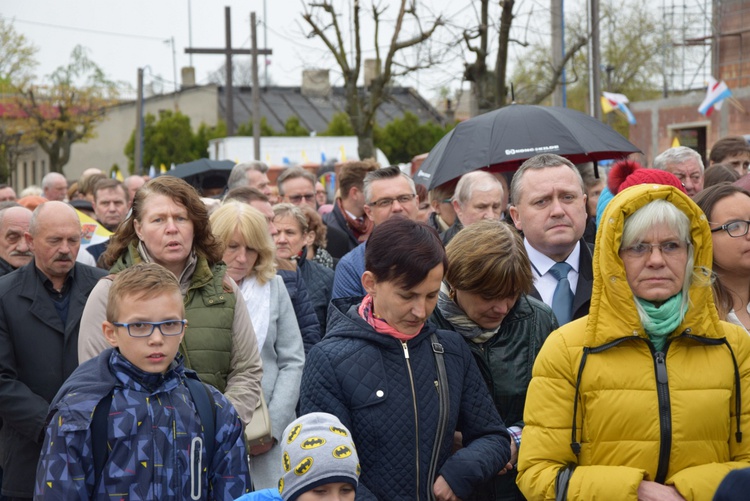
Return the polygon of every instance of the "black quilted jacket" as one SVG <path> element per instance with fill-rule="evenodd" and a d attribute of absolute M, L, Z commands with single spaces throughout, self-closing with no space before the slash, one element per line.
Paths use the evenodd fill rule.
<path fill-rule="evenodd" d="M 436 433 L 439 410 L 436 367 L 430 337 L 435 328 L 428 325 L 404 347 L 400 341 L 376 332 L 358 316 L 353 298 L 331 301 L 327 336 L 310 351 L 305 366 L 301 391 L 301 412 L 306 413 L 319 411 L 333 413 L 351 430 L 362 468 L 356 500 L 427 500 L 432 488 L 428 483 L 428 470 Z M 447 431 L 441 438 L 438 470 L 459 498 L 467 499 L 474 487 L 496 474 L 510 459 L 509 438 L 470 352 L 460 335 L 445 331 L 436 331 L 443 348 L 450 395 L 450 407 Z M 455 430 L 463 432 L 464 448 L 451 455 L 453 434 Z"/>

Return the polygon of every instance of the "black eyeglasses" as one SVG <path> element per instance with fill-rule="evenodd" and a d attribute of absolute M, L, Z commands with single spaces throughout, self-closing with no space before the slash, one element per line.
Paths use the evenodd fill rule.
<path fill-rule="evenodd" d="M 169 320 L 158 322 L 142 322 L 124 323 L 112 322 L 113 325 L 126 328 L 128 333 L 132 337 L 139 338 L 150 337 L 156 327 L 163 336 L 176 336 L 181 334 L 187 324 L 187 320 Z"/>
<path fill-rule="evenodd" d="M 723 230 L 727 232 L 730 237 L 736 238 L 744 236 L 748 233 L 748 230 L 750 225 L 750 221 L 744 220 L 737 220 L 735 221 L 731 221 L 711 230 L 712 233 L 717 232 Z"/>
<path fill-rule="evenodd" d="M 288 196 L 288 198 L 293 204 L 297 204 L 301 202 L 303 199 L 307 201 L 312 201 L 316 198 L 314 193 L 309 193 L 311 194 L 304 194 L 298 195 Z"/>
<path fill-rule="evenodd" d="M 416 198 L 416 194 L 409 194 L 407 195 L 400 195 L 395 198 L 383 198 L 370 203 L 367 205 L 374 206 L 381 208 L 387 208 L 392 206 L 395 201 L 399 201 L 397 202 L 401 205 L 407 204 Z"/>

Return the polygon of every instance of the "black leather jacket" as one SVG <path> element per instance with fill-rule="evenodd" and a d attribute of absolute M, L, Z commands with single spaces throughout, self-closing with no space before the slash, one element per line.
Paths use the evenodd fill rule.
<path fill-rule="evenodd" d="M 523 412 L 527 389 L 531 380 L 533 364 L 542 345 L 550 333 L 558 327 L 556 319 L 551 309 L 542 302 L 527 295 L 522 295 L 503 321 L 495 335 L 486 342 L 479 344 L 467 339 L 466 340 L 488 388 L 498 411 L 507 427 L 515 426 L 523 427 Z M 502 476 L 497 476 L 476 490 L 470 499 L 476 501 L 523 500 L 524 498 L 515 484 L 516 469 Z M 436 307 L 429 321 L 442 330 L 456 330 L 441 314 Z"/>

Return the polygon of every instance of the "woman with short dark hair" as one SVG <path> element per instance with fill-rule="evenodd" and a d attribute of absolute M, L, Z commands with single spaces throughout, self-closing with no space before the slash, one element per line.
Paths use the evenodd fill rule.
<path fill-rule="evenodd" d="M 301 394 L 302 413 L 322 411 L 334 414 L 351 430 L 360 458 L 362 469 L 357 500 L 434 499 L 442 500 L 467 499 L 475 488 L 496 474 L 510 459 L 509 438 L 468 348 L 456 334 L 439 331 L 425 322 L 434 309 L 447 261 L 439 236 L 428 226 L 400 217 L 393 217 L 375 227 L 367 243 L 362 281 L 367 294 L 361 302 L 354 298 L 340 298 L 331 303 L 327 336 L 310 351 L 304 370 Z M 452 455 L 453 432 L 457 430 L 463 433 L 463 448 Z"/>

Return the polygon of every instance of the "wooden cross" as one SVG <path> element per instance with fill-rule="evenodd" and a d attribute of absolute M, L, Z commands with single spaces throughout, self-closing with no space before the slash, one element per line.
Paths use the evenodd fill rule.
<path fill-rule="evenodd" d="M 230 136 L 234 135 L 235 129 L 233 106 L 233 100 L 232 79 L 233 75 L 232 66 L 232 55 L 251 55 L 253 58 L 253 72 L 257 72 L 257 59 L 258 55 L 271 55 L 273 50 L 267 49 L 257 49 L 257 46 L 250 49 L 238 49 L 232 48 L 231 37 L 231 23 L 230 6 L 225 6 L 225 23 L 226 47 L 221 49 L 199 48 L 186 48 L 184 53 L 191 54 L 224 54 L 226 57 L 226 86 L 225 84 L 227 135 Z M 254 128 L 260 128 L 260 118 L 253 116 Z M 260 93 L 258 89 L 253 89 L 254 94 Z M 252 81 L 257 82 L 257 76 L 254 76 Z"/>

